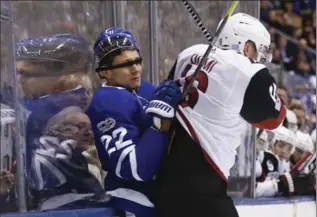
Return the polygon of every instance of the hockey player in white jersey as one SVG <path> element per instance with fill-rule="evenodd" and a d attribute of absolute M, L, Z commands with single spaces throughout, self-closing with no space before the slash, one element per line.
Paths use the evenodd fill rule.
<path fill-rule="evenodd" d="M 236 149 L 239 145 L 242 126 L 242 118 L 258 128 L 265 129 L 276 129 L 282 122 L 287 111 L 276 92 L 277 87 L 273 77 L 263 63 L 271 61 L 270 36 L 268 32 L 258 19 L 243 13 L 238 13 L 229 18 L 209 56 L 198 76 L 186 99 L 179 105 L 176 116 L 178 121 L 175 125 L 175 133 L 170 142 L 169 154 L 163 163 L 161 170 L 157 177 L 158 185 L 158 197 L 156 203 L 157 217 L 166 217 L 208 216 L 217 217 L 237 217 L 238 215 L 231 198 L 227 194 L 227 181 L 230 169 L 235 161 Z M 200 44 L 189 47 L 180 53 L 168 77 L 182 85 L 190 79 L 201 59 L 207 49 L 208 44 Z"/>

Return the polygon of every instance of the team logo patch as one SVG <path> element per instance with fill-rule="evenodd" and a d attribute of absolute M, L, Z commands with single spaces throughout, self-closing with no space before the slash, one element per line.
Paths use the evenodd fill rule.
<path fill-rule="evenodd" d="M 116 121 L 112 118 L 109 118 L 105 119 L 106 120 L 100 122 L 97 124 L 97 128 L 103 133 L 104 133 L 110 130 L 115 127 Z"/>
<path fill-rule="evenodd" d="M 269 160 L 268 159 L 266 164 L 267 164 L 268 171 L 273 171 L 274 169 L 273 163 Z"/>

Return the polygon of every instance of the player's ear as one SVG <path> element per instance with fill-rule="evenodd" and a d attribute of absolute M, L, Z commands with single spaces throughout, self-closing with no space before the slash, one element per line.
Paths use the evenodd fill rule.
<path fill-rule="evenodd" d="M 244 47 L 243 51 L 246 56 L 248 56 L 248 55 L 250 52 L 251 46 L 250 48 L 250 43 L 247 41 L 244 46 Z"/>
<path fill-rule="evenodd" d="M 110 80 L 112 77 L 112 71 L 110 70 L 104 70 L 100 72 L 102 76 L 103 77 L 108 80 Z"/>
<path fill-rule="evenodd" d="M 255 45 L 252 41 L 248 40 L 249 41 L 245 41 L 247 42 L 245 43 L 243 51 L 245 56 L 252 59 L 256 59 L 256 50 Z"/>

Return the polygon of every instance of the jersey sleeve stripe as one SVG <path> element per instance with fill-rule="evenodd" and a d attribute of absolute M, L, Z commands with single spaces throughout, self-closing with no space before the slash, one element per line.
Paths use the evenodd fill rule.
<path fill-rule="evenodd" d="M 130 158 L 130 162 L 132 174 L 135 179 L 139 181 L 143 181 L 138 174 L 137 169 L 137 162 L 135 149 L 134 149 L 130 152 L 129 156 Z"/>
<path fill-rule="evenodd" d="M 279 113 L 278 117 L 274 118 L 267 119 L 262 121 L 251 124 L 258 128 L 272 130 L 278 127 L 283 121 L 286 115 L 286 109 L 284 105 L 282 105 L 280 113 Z"/>
<path fill-rule="evenodd" d="M 125 188 L 118 188 L 118 189 L 111 191 L 107 191 L 107 194 L 111 195 L 113 197 L 127 199 L 131 201 L 142 205 L 148 207 L 154 207 L 154 205 L 144 194 L 134 190 Z"/>
<path fill-rule="evenodd" d="M 121 178 L 123 177 L 120 175 L 121 169 L 122 164 L 124 160 L 127 156 L 135 147 L 135 145 L 132 145 L 128 147 L 124 150 L 122 152 L 120 156 L 116 167 L 116 171 L 115 171 L 117 176 Z"/>

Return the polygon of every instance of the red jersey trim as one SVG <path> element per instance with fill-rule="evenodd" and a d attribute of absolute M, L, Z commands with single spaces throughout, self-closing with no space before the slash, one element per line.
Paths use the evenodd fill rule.
<path fill-rule="evenodd" d="M 253 123 L 251 124 L 254 126 L 258 128 L 263 129 L 272 130 L 277 128 L 281 124 L 284 119 L 286 115 L 286 109 L 284 105 L 282 105 L 281 110 L 277 118 L 273 118 L 264 120 L 259 122 Z"/>
<path fill-rule="evenodd" d="M 297 171 L 302 164 L 312 155 L 311 153 L 307 152 L 296 164 L 292 167 L 290 172 L 292 173 L 293 172 Z"/>

